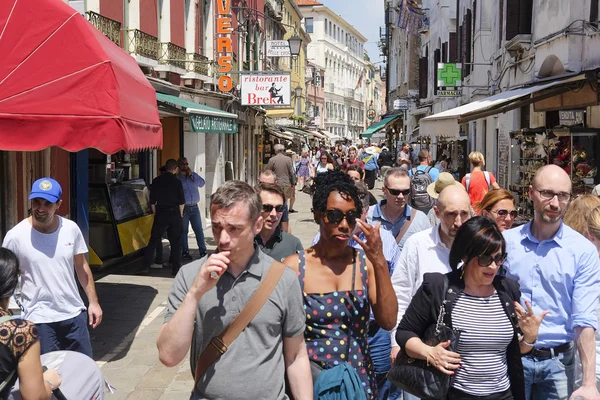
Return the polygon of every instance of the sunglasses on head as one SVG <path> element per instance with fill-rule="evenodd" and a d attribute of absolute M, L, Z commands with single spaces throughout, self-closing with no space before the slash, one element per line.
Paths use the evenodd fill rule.
<path fill-rule="evenodd" d="M 275 206 L 270 204 L 264 204 L 262 205 L 262 209 L 264 212 L 271 213 L 274 208 L 278 213 L 283 212 L 284 208 L 284 205 L 279 205 Z"/>
<path fill-rule="evenodd" d="M 519 213 L 515 210 L 513 210 L 509 211 L 505 209 L 499 209 L 501 210 L 489 211 L 491 212 L 498 215 L 500 217 L 505 217 L 508 215 L 510 215 L 510 217 L 515 218 L 518 214 Z"/>
<path fill-rule="evenodd" d="M 501 253 L 493 257 L 489 255 L 480 255 L 478 258 L 478 262 L 479 266 L 484 267 L 488 267 L 493 261 L 498 266 L 500 266 L 505 260 L 507 256 L 507 254 L 505 253 Z"/>
<path fill-rule="evenodd" d="M 386 187 L 387 190 L 391 195 L 396 196 L 397 196 L 402 193 L 403 196 L 406 196 L 410 194 L 410 189 L 406 189 L 402 190 L 398 189 L 392 189 L 388 187 Z"/>
<path fill-rule="evenodd" d="M 325 215 L 330 223 L 337 225 L 341 223 L 344 217 L 349 225 L 356 225 L 356 219 L 360 219 L 360 214 L 355 210 L 351 210 L 344 214 L 342 211 L 336 209 L 333 209 L 325 211 Z"/>

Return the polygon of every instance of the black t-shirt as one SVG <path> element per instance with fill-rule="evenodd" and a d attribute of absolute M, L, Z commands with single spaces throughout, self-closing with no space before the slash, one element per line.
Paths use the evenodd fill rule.
<path fill-rule="evenodd" d="M 150 192 L 150 203 L 155 205 L 159 208 L 174 208 L 185 204 L 185 200 L 182 182 L 173 174 L 169 172 L 157 177 L 153 180 Z"/>
<path fill-rule="evenodd" d="M 393 164 L 393 159 L 392 155 L 390 151 L 384 150 L 379 155 L 378 160 L 380 167 L 387 166 L 391 167 Z"/>

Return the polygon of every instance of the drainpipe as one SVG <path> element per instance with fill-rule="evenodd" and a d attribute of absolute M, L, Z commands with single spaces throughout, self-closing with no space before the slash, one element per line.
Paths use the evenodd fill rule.
<path fill-rule="evenodd" d="M 131 0 L 123 0 L 124 8 L 123 13 L 122 34 L 122 38 L 124 42 L 123 44 L 123 48 L 128 54 L 129 52 L 128 27 L 129 26 L 128 21 L 128 11 L 129 1 Z M 83 1 L 87 2 L 87 0 Z"/>

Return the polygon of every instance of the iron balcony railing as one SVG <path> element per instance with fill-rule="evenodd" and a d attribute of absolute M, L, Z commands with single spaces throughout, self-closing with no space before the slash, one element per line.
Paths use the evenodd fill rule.
<path fill-rule="evenodd" d="M 329 92 L 335 92 L 335 84 L 333 83 L 328 83 L 326 87 Z"/>
<path fill-rule="evenodd" d="M 209 62 L 208 58 L 204 56 L 197 53 L 187 53 L 187 59 L 194 62 L 187 62 L 187 72 L 194 72 L 202 75 L 209 76 Z"/>
<path fill-rule="evenodd" d="M 137 29 L 128 30 L 128 35 L 129 45 L 128 50 L 130 54 L 134 54 L 142 56 L 154 60 L 158 60 L 159 52 L 159 43 L 158 38 L 143 32 Z"/>
<path fill-rule="evenodd" d="M 88 21 L 99 31 L 103 34 L 114 43 L 121 47 L 121 24 L 119 21 L 113 20 L 102 15 L 89 10 L 86 14 Z"/>
<path fill-rule="evenodd" d="M 355 90 L 353 89 L 346 89 L 345 92 L 345 97 L 352 98 L 354 98 Z"/>
<path fill-rule="evenodd" d="M 182 69 L 186 69 L 186 49 L 175 44 L 170 42 L 161 42 L 161 53 L 160 62 L 163 64 L 168 64 Z"/>

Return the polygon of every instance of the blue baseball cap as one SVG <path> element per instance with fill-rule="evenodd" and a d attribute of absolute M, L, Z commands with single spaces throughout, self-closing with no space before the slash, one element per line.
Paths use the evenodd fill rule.
<path fill-rule="evenodd" d="M 52 203 L 56 203 L 61 199 L 62 195 L 62 189 L 59 183 L 55 180 L 48 177 L 37 179 L 34 183 L 33 182 L 31 193 L 29 197 L 29 201 L 36 198 L 41 198 L 46 200 Z"/>

